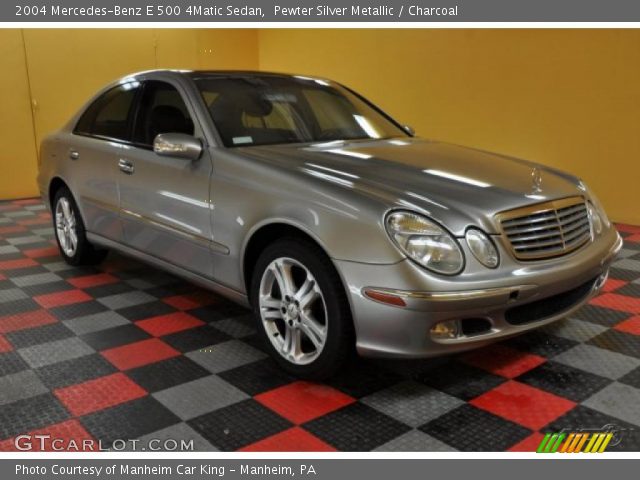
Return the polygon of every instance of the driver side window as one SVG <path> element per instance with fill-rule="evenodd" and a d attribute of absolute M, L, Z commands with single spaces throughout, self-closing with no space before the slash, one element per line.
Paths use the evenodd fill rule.
<path fill-rule="evenodd" d="M 165 133 L 182 133 L 194 136 L 194 123 L 179 91 L 171 84 L 159 81 L 149 81 L 144 84 L 142 97 L 134 131 L 133 140 L 135 144 L 146 147 L 151 147 L 157 135 Z"/>

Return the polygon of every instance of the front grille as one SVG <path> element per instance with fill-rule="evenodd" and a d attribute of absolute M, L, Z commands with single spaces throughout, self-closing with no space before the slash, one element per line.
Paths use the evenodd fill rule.
<path fill-rule="evenodd" d="M 561 256 L 579 248 L 591 239 L 591 231 L 588 211 L 584 199 L 580 197 L 571 197 L 508 211 L 497 215 L 500 225 L 510 245 L 514 257 L 521 260 L 534 260 Z"/>
<path fill-rule="evenodd" d="M 520 325 L 549 318 L 569 309 L 587 297 L 591 292 L 598 278 L 596 277 L 575 288 L 565 292 L 529 303 L 510 308 L 505 313 L 505 320 L 511 324 L 516 325 Z"/>

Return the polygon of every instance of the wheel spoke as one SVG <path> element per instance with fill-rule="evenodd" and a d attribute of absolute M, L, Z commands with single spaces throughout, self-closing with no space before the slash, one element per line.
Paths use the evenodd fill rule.
<path fill-rule="evenodd" d="M 294 360 L 300 356 L 301 352 L 301 338 L 300 331 L 296 329 L 290 328 L 286 329 L 284 344 L 283 345 L 283 352 L 285 356 L 290 358 Z"/>
<path fill-rule="evenodd" d="M 71 212 L 69 206 L 69 202 L 65 199 L 64 198 L 60 200 L 60 201 L 65 218 L 68 222 L 71 217 Z"/>
<path fill-rule="evenodd" d="M 64 222 L 62 214 L 58 213 L 56 213 L 56 228 L 61 229 L 64 227 Z"/>
<path fill-rule="evenodd" d="M 313 302 L 321 296 L 319 292 L 315 290 L 310 290 L 304 297 L 300 299 L 299 303 L 302 310 L 308 309 L 313 303 Z"/>
<path fill-rule="evenodd" d="M 280 259 L 274 262 L 272 271 L 280 288 L 283 297 L 286 295 L 292 296 L 295 290 L 291 269 L 291 265 L 288 264 Z"/>
<path fill-rule="evenodd" d="M 315 288 L 315 280 L 308 274 L 303 284 L 294 295 L 294 299 L 298 301 L 298 302 L 302 302 L 302 299 Z"/>
<path fill-rule="evenodd" d="M 69 232 L 70 248 L 74 250 L 75 250 L 78 241 L 77 236 L 77 235 L 74 229 L 70 228 L 69 229 L 68 234 Z"/>
<path fill-rule="evenodd" d="M 273 309 L 263 308 L 262 311 L 263 318 L 269 320 L 280 319 L 282 318 L 282 314 L 279 309 Z"/>
<path fill-rule="evenodd" d="M 326 332 L 324 326 L 320 325 L 310 314 L 303 313 L 301 319 L 300 329 L 309 339 L 314 345 L 317 349 L 321 347 L 324 343 Z"/>
<path fill-rule="evenodd" d="M 260 299 L 260 306 L 264 308 L 271 309 L 277 309 L 279 310 L 281 306 L 281 300 L 277 299 L 272 298 L 274 297 L 268 296 L 262 296 Z"/>

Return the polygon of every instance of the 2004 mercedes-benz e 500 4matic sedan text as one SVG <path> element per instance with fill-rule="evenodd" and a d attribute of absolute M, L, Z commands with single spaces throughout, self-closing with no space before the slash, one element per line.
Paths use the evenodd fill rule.
<path fill-rule="evenodd" d="M 254 309 L 260 331 L 277 362 L 295 375 L 319 378 L 332 374 L 355 347 L 362 355 L 417 358 L 462 351 L 554 322 L 578 308 L 601 287 L 622 241 L 593 193 L 576 177 L 551 168 L 497 154 L 419 138 L 355 92 L 327 79 L 253 72 L 153 71 L 128 76 L 102 90 L 64 127 L 43 140 L 38 180 L 43 197 L 52 210 L 57 239 L 63 258 L 73 265 L 99 262 L 111 247 L 192 280 Z"/>

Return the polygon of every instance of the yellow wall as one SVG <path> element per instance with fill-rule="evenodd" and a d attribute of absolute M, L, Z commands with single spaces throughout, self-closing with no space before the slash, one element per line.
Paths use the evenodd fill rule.
<path fill-rule="evenodd" d="M 89 96 L 106 83 L 126 73 L 149 68 L 197 68 L 262 69 L 322 75 L 341 81 L 363 93 L 399 120 L 414 126 L 420 135 L 511 154 L 566 169 L 583 177 L 601 198 L 613 220 L 640 224 L 640 78 L 640 30 L 532 30 L 400 29 L 396 30 L 308 29 L 265 29 L 261 30 L 211 29 L 178 30 L 172 29 L 30 29 L 24 30 L 0 30 L 0 57 L 4 67 L 0 82 L 0 145 L 0 166 L 0 199 L 35 195 L 36 141 L 65 122 Z M 35 104 L 32 123 L 29 87 Z"/>
<path fill-rule="evenodd" d="M 109 82 L 128 73 L 153 68 L 254 69 L 258 67 L 257 31 L 250 29 L 189 30 L 167 29 L 43 29 L 8 30 L 0 30 L 0 58 L 3 63 L 3 71 L 0 77 L 0 145 L 4 145 L 0 152 L 0 198 L 14 198 L 36 195 L 36 147 L 44 136 L 62 125 L 100 88 Z M 33 118 L 30 106 L 33 100 Z"/>
<path fill-rule="evenodd" d="M 314 30 L 264 29 L 259 33 L 260 69 L 321 75 L 346 83 L 372 100 L 400 121 L 410 124 L 423 136 L 506 153 L 562 168 L 581 176 L 600 197 L 612 218 L 618 221 L 640 224 L 640 44 L 640 30 L 522 30 L 412 29 L 392 30 L 318 29 Z"/>
<path fill-rule="evenodd" d="M 0 57 L 2 64 L 2 71 L 0 75 L 0 198 L 19 198 L 33 195 L 36 190 L 35 178 L 36 172 L 36 153 L 30 106 L 30 100 L 21 31 L 17 30 L 0 30 Z"/>
<path fill-rule="evenodd" d="M 257 50 L 257 32 L 253 30 L 238 30 L 118 29 L 31 29 L 24 32 L 32 95 L 35 102 L 36 137 L 39 143 L 43 136 L 61 126 L 100 88 L 110 81 L 132 72 L 156 68 L 221 68 L 255 69 L 258 65 Z"/>

